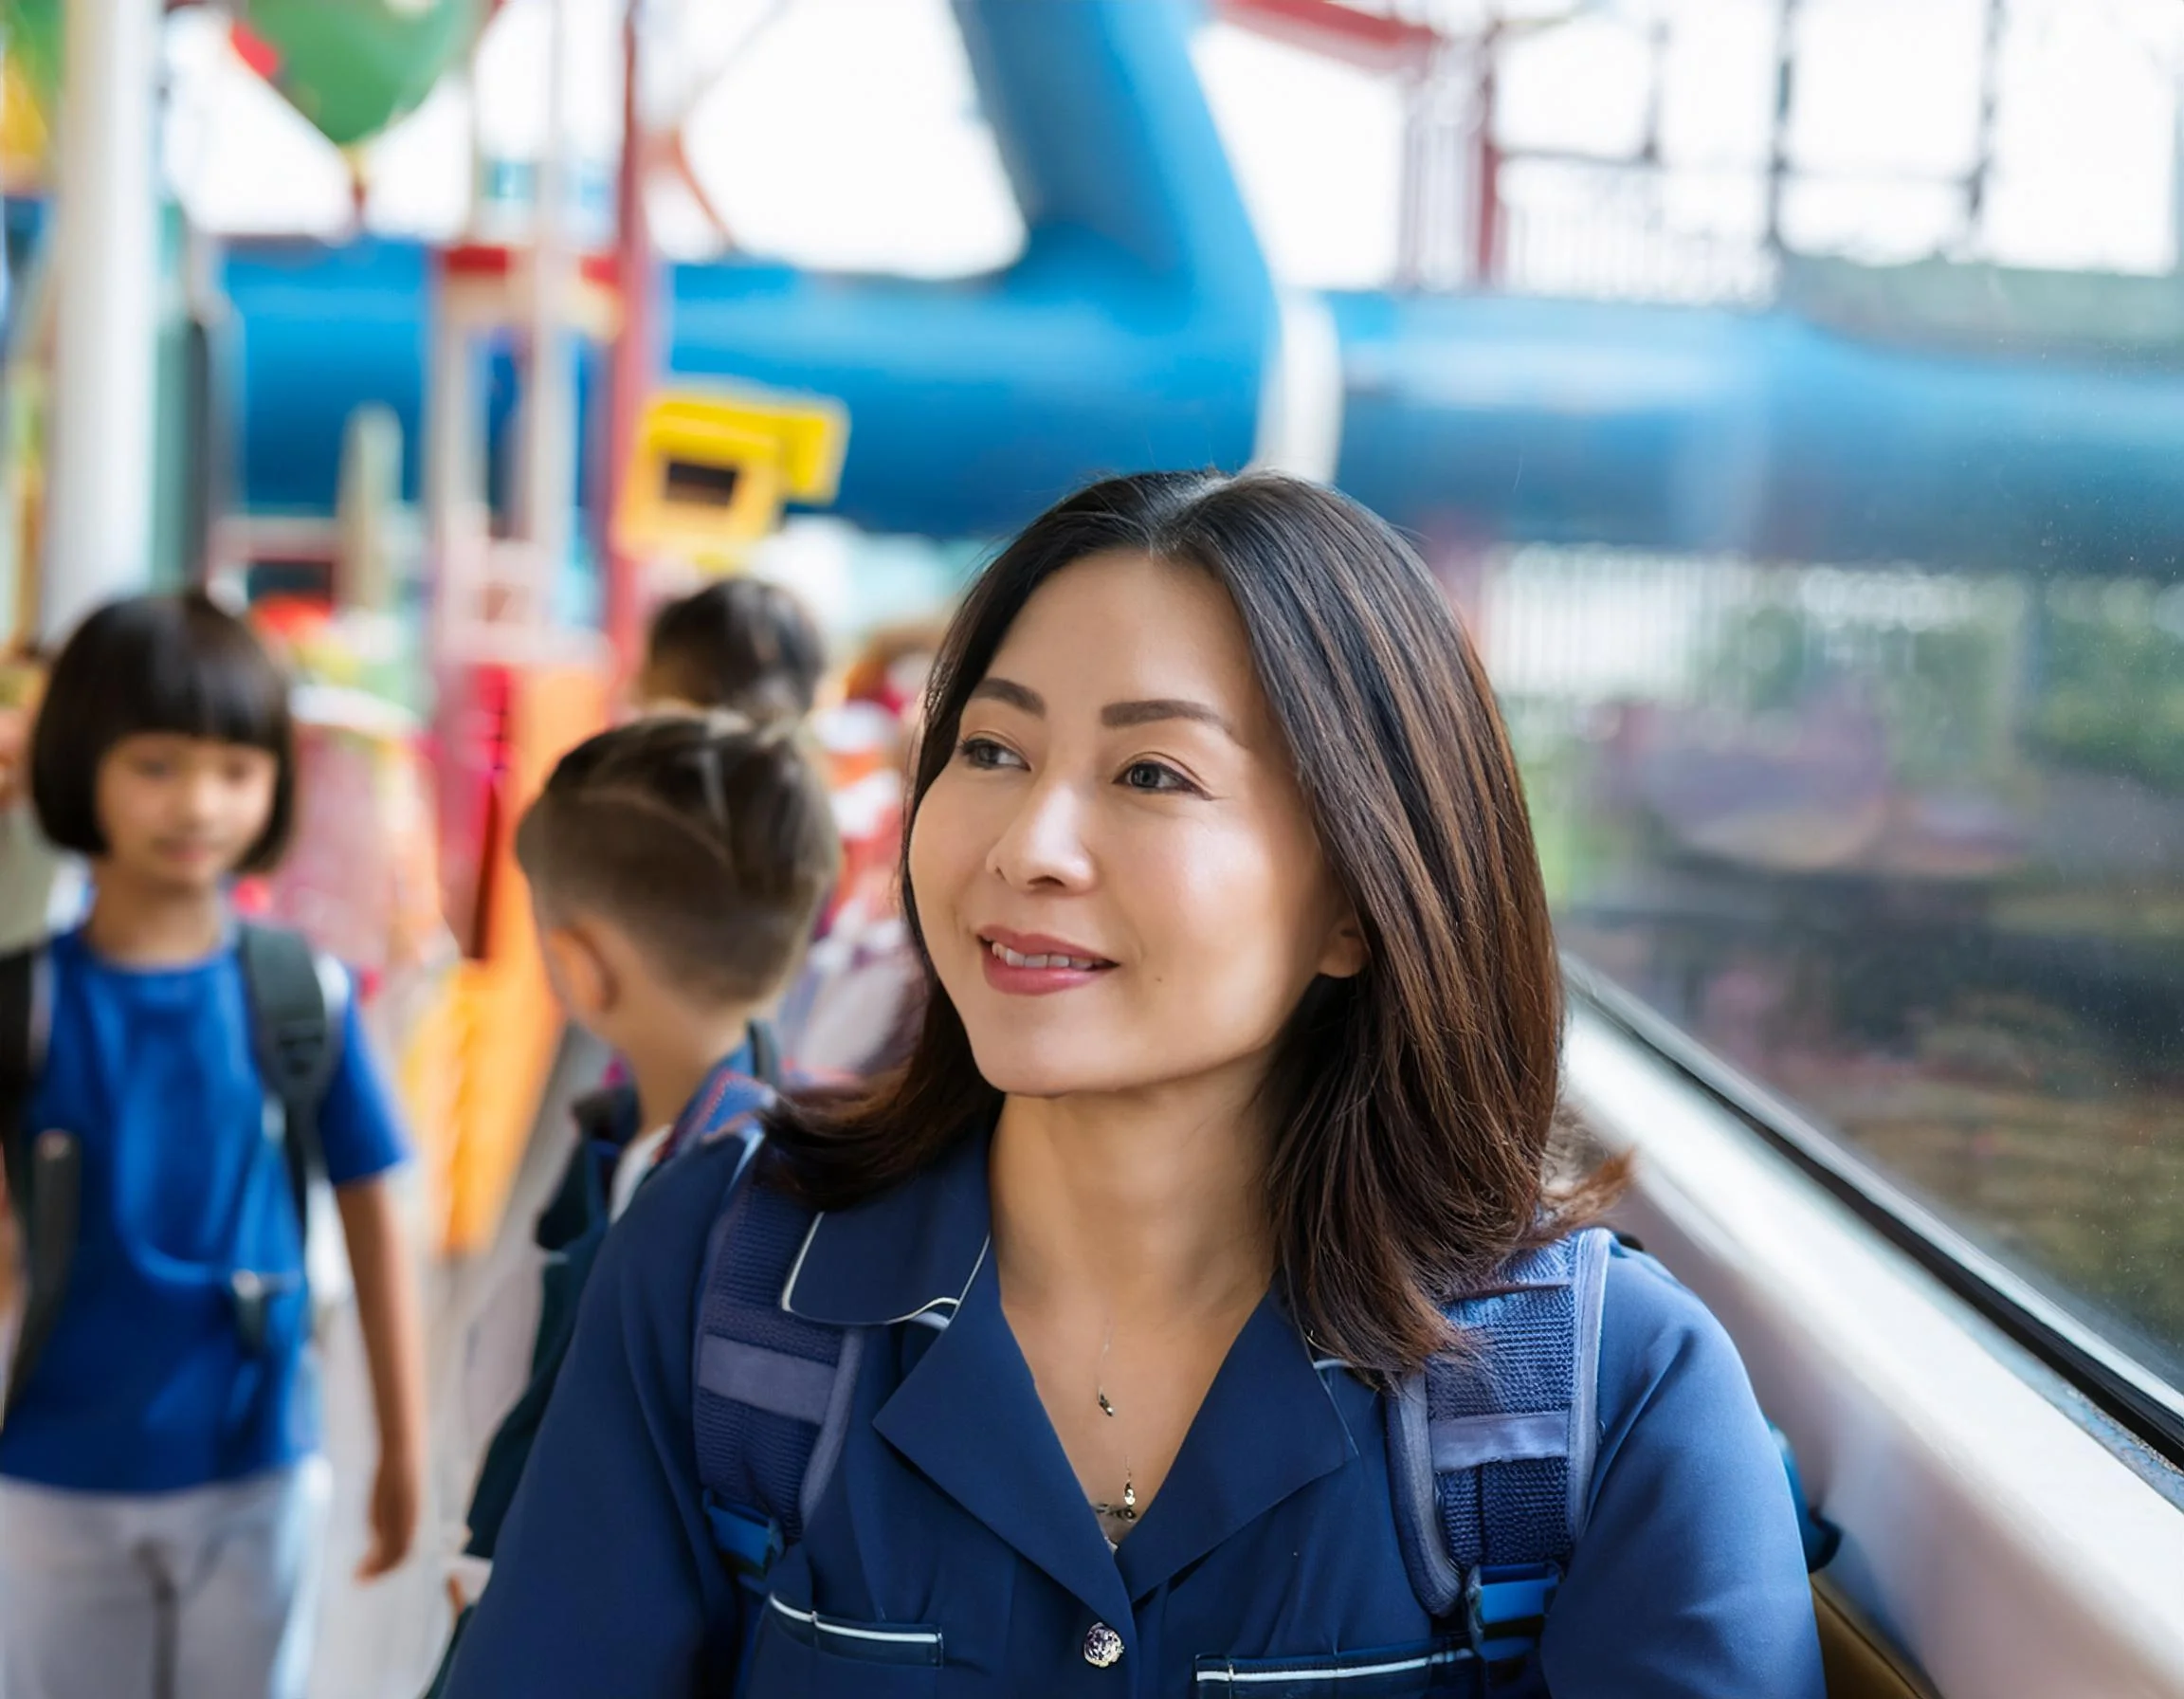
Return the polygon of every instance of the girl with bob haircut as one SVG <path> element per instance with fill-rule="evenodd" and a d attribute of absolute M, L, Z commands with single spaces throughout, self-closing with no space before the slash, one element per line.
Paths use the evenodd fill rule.
<path fill-rule="evenodd" d="M 398 1118 L 370 1053 L 348 977 L 293 935 L 238 923 L 227 900 L 231 878 L 276 865 L 295 819 L 296 762 L 286 679 L 247 627 L 198 593 L 117 600 L 88 616 L 57 658 L 31 738 L 28 788 L 46 837 L 90 862 L 94 899 L 83 925 L 0 961 L 0 1123 L 10 1203 L 25 1226 L 30 1278 L 0 1434 L 0 1688 L 20 1699 L 298 1699 L 308 1674 L 331 1478 L 320 1446 L 302 1207 L 310 1177 L 332 1181 L 354 1280 L 380 1441 L 362 1578 L 395 1569 L 412 1544 L 424 1486 L 421 1322 L 392 1173 L 406 1157 Z"/>
<path fill-rule="evenodd" d="M 610 1243 L 452 1690 L 459 1694 L 1529 1693 L 1819 1699 L 1821 1669 L 1793 1499 L 1733 1346 L 1707 1312 L 1656 1264 L 1589 1226 L 1618 1177 L 1548 1183 L 1563 1002 L 1551 927 L 1517 769 L 1481 663 L 1410 547 L 1341 495 L 1284 477 L 1148 474 L 1098 484 L 1043 514 L 988 567 L 951 628 L 931 682 L 903 853 L 905 890 L 930 995 L 907 1066 L 865 1091 L 778 1107 L 763 1134 L 690 1151 L 682 1181 L 649 1188 Z"/>

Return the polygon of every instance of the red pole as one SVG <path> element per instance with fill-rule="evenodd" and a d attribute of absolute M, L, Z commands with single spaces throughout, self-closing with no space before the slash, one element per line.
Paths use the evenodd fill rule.
<path fill-rule="evenodd" d="M 1477 224 L 1474 235 L 1473 275 L 1479 286 L 1491 288 L 1500 284 L 1502 211 L 1499 186 L 1501 153 L 1494 136 L 1496 95 L 1496 56 L 1499 45 L 1500 25 L 1491 23 L 1481 36 L 1477 129 Z"/>
<path fill-rule="evenodd" d="M 642 658 L 644 609 L 642 605 L 641 561 L 620 551 L 614 544 L 614 522 L 643 401 L 655 377 L 656 274 L 644 198 L 645 128 L 640 98 L 640 0 L 629 0 L 625 16 L 624 137 L 618 170 L 616 274 L 622 321 L 611 357 L 609 404 L 608 455 L 601 499 L 602 557 L 606 563 L 606 628 L 622 677 L 633 674 Z"/>

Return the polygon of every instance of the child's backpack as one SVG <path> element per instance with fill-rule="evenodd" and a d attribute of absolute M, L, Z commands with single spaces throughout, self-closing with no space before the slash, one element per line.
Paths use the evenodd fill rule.
<path fill-rule="evenodd" d="M 610 1194 L 617 1161 L 643 1129 L 634 1087 L 623 1084 L 590 1094 L 572 1105 L 578 1138 L 560 1184 L 538 1217 L 534 1239 L 547 1258 L 541 1278 L 541 1304 L 528 1383 L 497 1429 L 482 1458 L 466 1520 L 465 1555 L 489 1561 L 573 1338 L 579 1301 L 610 1223 Z M 767 1022 L 753 1022 L 749 1041 L 752 1073 L 717 1072 L 711 1099 L 685 1117 L 690 1136 L 701 1139 L 756 1115 L 771 1104 L 785 1083 L 779 1050 Z"/>
<path fill-rule="evenodd" d="M 643 1126 L 633 1086 L 620 1085 L 592 1093 L 573 1105 L 578 1139 L 562 1180 L 538 1218 L 535 1240 L 548 1257 L 541 1278 L 541 1306 L 528 1382 L 495 1431 L 480 1465 L 466 1517 L 463 1558 L 489 1564 L 574 1334 L 579 1300 L 611 1223 L 610 1202 L 614 1168 Z M 754 1021 L 749 1032 L 750 1075 L 717 1069 L 707 1098 L 686 1112 L 678 1130 L 693 1142 L 709 1142 L 750 1124 L 799 1077 L 784 1065 L 778 1041 L 769 1022 Z M 469 1602 L 458 1617 L 425 1699 L 443 1693 L 476 1601 Z"/>
<path fill-rule="evenodd" d="M 0 956 L 0 1133 L 8 1189 L 24 1249 L 27 1288 L 8 1381 L 8 1405 L 11 1409 L 51 1334 L 64 1302 L 78 1233 L 82 1155 L 79 1137 L 64 1130 L 29 1127 L 30 1104 L 43 1069 L 50 1032 L 52 966 L 49 948 L 44 944 Z M 350 981 L 337 963 L 315 952 L 300 935 L 280 928 L 244 923 L 236 940 L 254 1032 L 254 1050 L 264 1091 L 267 1132 L 281 1141 L 300 1236 L 309 1233 L 311 1185 L 322 1169 L 318 1134 L 318 1116 L 338 1059 Z M 238 1318 L 246 1335 L 263 1324 L 266 1293 L 237 1289 Z"/>
<path fill-rule="evenodd" d="M 1398 1538 L 1412 1588 L 1430 1617 L 1454 1629 L 1433 1661 L 1480 1669 L 1497 1692 L 1526 1692 L 1545 1617 L 1586 1522 L 1598 1434 L 1595 1383 L 1610 1232 L 1592 1228 L 1516 1258 L 1493 1284 L 1449 1306 L 1447 1316 L 1480 1349 L 1435 1359 L 1386 1399 L 1389 1466 Z M 705 1513 L 721 1557 L 755 1592 L 821 1502 L 846 1437 L 858 1365 L 872 1329 L 834 1327 L 786 1313 L 779 1300 L 814 1214 L 776 1190 L 746 1179 L 764 1134 L 746 1131 L 746 1153 L 727 1189 L 698 1296 L 693 1421 Z M 1808 1560 L 1817 1568 L 1833 1545 L 1808 1512 Z"/>

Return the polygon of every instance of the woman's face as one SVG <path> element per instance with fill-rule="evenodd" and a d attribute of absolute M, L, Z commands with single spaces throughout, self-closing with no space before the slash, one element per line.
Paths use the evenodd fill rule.
<path fill-rule="evenodd" d="M 1247 1090 L 1263 1072 L 1267 1052 L 1316 975 L 1353 975 L 1363 966 L 1363 945 L 1324 860 L 1228 594 L 1204 571 L 1122 552 L 1083 558 L 1047 579 L 1017 617 L 964 710 L 956 751 L 921 803 L 912 833 L 909 872 L 918 913 L 941 983 L 964 1022 L 982 1074 L 1002 1092 L 1039 1097 L 1149 1089 L 1227 1073 Z"/>

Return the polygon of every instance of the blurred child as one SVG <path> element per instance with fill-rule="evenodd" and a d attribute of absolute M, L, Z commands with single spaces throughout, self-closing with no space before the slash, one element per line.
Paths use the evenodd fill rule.
<path fill-rule="evenodd" d="M 664 604 L 654 616 L 635 693 L 639 712 L 647 715 L 727 710 L 755 722 L 801 722 L 811 713 L 826 666 L 824 639 L 809 612 L 791 593 L 769 581 L 739 575 L 716 580 L 684 597 Z"/>
<path fill-rule="evenodd" d="M 738 576 L 710 583 L 658 609 L 650 627 L 646 656 L 630 694 L 629 712 L 642 718 L 733 715 L 751 725 L 800 722 L 812 706 L 824 670 L 824 646 L 817 628 L 797 599 L 774 584 Z M 553 1257 L 603 1225 L 616 1201 L 626 1201 L 667 1133 L 665 1123 L 641 1125 L 625 1059 L 595 1059 L 596 1045 L 569 1051 L 576 1078 L 598 1087 L 576 1098 L 576 1148 L 537 1227 L 536 1242 Z M 471 1313 L 473 1378 L 465 1385 L 461 1405 L 499 1420 L 523 1389 L 530 1363 L 510 1374 L 511 1364 L 487 1336 L 533 1332 L 538 1288 L 528 1258 L 480 1298 Z M 611 1152 L 611 1169 L 599 1189 L 594 1221 L 590 1177 Z M 455 1591 L 462 1594 L 471 1566 L 457 1559 Z M 475 1445 L 485 1443 L 490 1428 L 476 1433 Z"/>
<path fill-rule="evenodd" d="M 739 575 L 713 581 L 657 609 L 649 628 L 646 659 L 634 684 L 634 706 L 638 718 L 732 715 L 752 725 L 799 725 L 811 714 L 825 669 L 825 639 L 799 599 L 774 583 Z M 611 1195 L 626 1202 L 634 1179 L 666 1133 L 665 1124 L 646 1123 L 627 1144 L 622 1174 Z M 628 1083 L 625 1060 L 617 1056 L 608 1064 L 602 1084 L 610 1092 Z M 586 1099 L 592 1111 L 634 1112 L 628 1103 Z"/>
<path fill-rule="evenodd" d="M 519 829 L 516 852 L 529 880 L 550 980 L 571 1017 L 627 1058 L 645 1124 L 664 1124 L 683 1110 L 707 1076 L 743 1047 L 755 1020 L 801 958 L 813 914 L 838 866 L 837 843 L 823 785 L 787 731 L 710 719 L 676 718 L 641 722 L 594 738 L 565 757 Z"/>
<path fill-rule="evenodd" d="M 472 1502 L 464 1562 L 457 1564 L 452 1592 L 460 1609 L 482 1587 L 496 1542 L 573 1329 L 577 1296 L 607 1230 L 619 1171 L 624 1194 L 660 1168 L 647 1152 L 628 1153 L 639 1128 L 666 1127 L 662 1161 L 687 1141 L 701 1140 L 768 1101 L 776 1071 L 766 1056 L 772 1041 L 759 1018 L 800 959 L 817 908 L 838 868 L 836 837 L 825 788 L 784 727 L 683 715 L 640 721 L 589 740 L 563 759 L 518 831 L 517 857 L 529 880 L 547 973 L 569 1016 L 625 1059 L 633 1091 L 615 1114 L 582 1113 L 579 1148 L 537 1234 L 550 1256 L 531 1381 L 489 1446 Z"/>
<path fill-rule="evenodd" d="M 944 633 L 936 622 L 910 622 L 881 629 L 870 637 L 845 675 L 842 703 L 818 718 L 816 733 L 829 754 L 836 818 L 844 842 L 844 870 L 810 954 L 775 1015 L 786 1046 L 805 1065 L 859 1076 L 883 1072 L 906 1056 L 922 1013 L 923 972 L 901 909 L 897 886 L 904 781 L 918 729 L 927 675 Z"/>
<path fill-rule="evenodd" d="M 0 662 L 0 951 L 15 951 L 81 918 L 82 873 L 74 859 L 59 855 L 40 832 L 25 789 L 27 742 L 44 673 L 36 655 L 25 653 Z"/>
<path fill-rule="evenodd" d="M 303 1692 L 328 1488 L 310 1354 L 303 1203 L 313 1173 L 332 1180 L 349 1249 L 380 1435 L 364 1578 L 393 1568 L 411 1544 L 421 1499 L 423 1427 L 418 1304 L 388 1178 L 405 1155 L 394 1113 L 367 1049 L 346 977 L 290 935 L 238 924 L 227 903 L 228 881 L 277 860 L 294 817 L 294 756 L 285 681 L 248 630 L 200 594 L 124 599 L 91 615 L 57 660 L 30 743 L 29 790 L 47 838 L 90 861 L 94 894 L 86 923 L 0 964 L 6 1170 L 27 1240 L 30 1291 L 0 1437 L 0 1664 L 10 1699 L 289 1699 Z"/>

